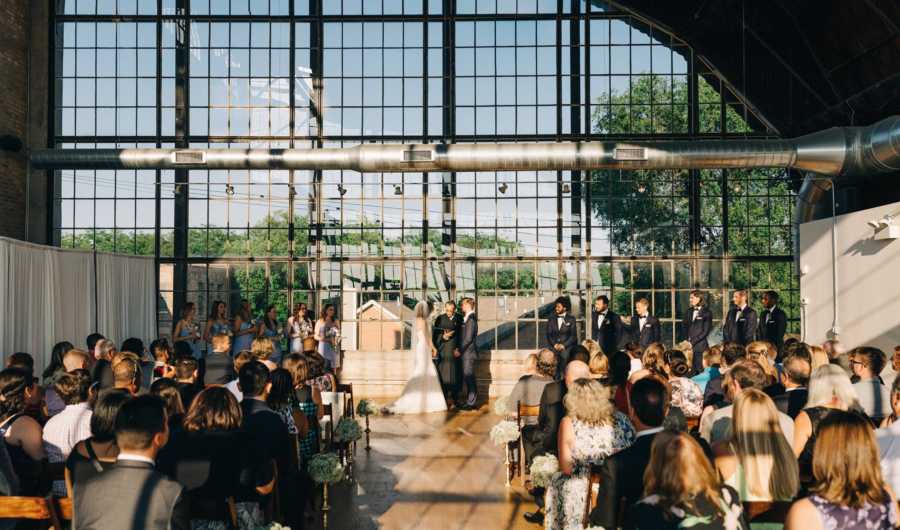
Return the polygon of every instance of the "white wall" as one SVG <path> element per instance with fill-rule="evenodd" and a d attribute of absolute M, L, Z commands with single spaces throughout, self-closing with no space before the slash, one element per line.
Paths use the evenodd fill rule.
<path fill-rule="evenodd" d="M 894 347 L 900 344 L 900 240 L 873 240 L 873 228 L 867 226 L 867 221 L 879 219 L 888 213 L 900 219 L 900 202 L 837 217 L 837 235 L 838 307 L 840 339 L 847 347 L 866 345 L 878 347 L 890 356 Z M 820 343 L 828 338 L 833 318 L 832 299 L 832 218 L 801 224 L 800 229 L 800 264 L 802 273 L 800 280 L 801 297 L 807 300 L 803 322 L 807 343 Z"/>

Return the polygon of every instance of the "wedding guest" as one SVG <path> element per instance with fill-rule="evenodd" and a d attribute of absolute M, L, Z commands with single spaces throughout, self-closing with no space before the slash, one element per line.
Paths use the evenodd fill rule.
<path fill-rule="evenodd" d="M 44 382 L 45 386 L 44 397 L 44 402 L 46 409 L 45 413 L 48 418 L 57 414 L 65 408 L 65 404 L 56 391 L 53 386 L 54 382 L 63 374 L 78 369 L 89 369 L 89 359 L 86 353 L 71 346 L 71 343 L 63 342 L 55 345 L 53 354 L 55 357 L 57 348 L 65 348 L 67 344 L 69 348 L 61 352 L 58 369 L 55 369 L 49 377 L 47 377 L 47 370 L 44 371 Z"/>
<path fill-rule="evenodd" d="M 836 339 L 830 339 L 824 342 L 822 346 L 829 358 L 830 363 L 838 365 L 847 372 L 848 376 L 852 376 L 853 374 L 850 365 L 850 359 L 842 343 Z"/>
<path fill-rule="evenodd" d="M 235 314 L 232 329 L 233 342 L 232 343 L 232 356 L 243 350 L 250 350 L 252 342 L 258 331 L 256 325 L 252 320 L 249 305 L 242 300 L 241 306 Z"/>
<path fill-rule="evenodd" d="M 797 416 L 794 423 L 794 435 L 792 444 L 794 452 L 798 459 L 801 478 L 806 481 L 812 477 L 812 459 L 820 422 L 831 412 L 836 410 L 841 411 L 853 410 L 861 412 L 855 390 L 846 373 L 837 365 L 829 364 L 815 370 L 812 374 L 806 406 Z"/>
<path fill-rule="evenodd" d="M 882 426 L 876 432 L 876 439 L 879 447 L 881 467 L 885 480 L 894 492 L 900 491 L 900 422 L 896 421 L 900 414 L 900 377 L 893 381 L 891 392 L 891 402 L 893 413 L 882 422 Z"/>
<path fill-rule="evenodd" d="M 871 347 L 858 347 L 850 352 L 850 365 L 854 375 L 858 378 L 854 385 L 860 405 L 870 419 L 876 422 L 880 421 L 891 413 L 889 388 L 884 385 L 878 376 L 884 367 L 886 359 L 885 354 L 879 349 Z"/>
<path fill-rule="evenodd" d="M 642 349 L 646 349 L 650 344 L 661 342 L 661 326 L 658 319 L 650 314 L 650 302 L 645 298 L 639 298 L 635 303 L 635 314 L 631 317 L 630 326 L 630 335 L 632 340 L 638 342 Z"/>
<path fill-rule="evenodd" d="M 69 373 L 64 373 L 57 378 L 54 388 L 66 405 L 62 411 L 48 420 L 44 426 L 42 435 L 44 451 L 50 464 L 65 462 L 75 445 L 91 436 L 90 424 L 92 415 L 92 411 L 88 402 L 89 390 L 91 385 L 90 374 L 87 370 L 80 369 Z M 63 497 L 67 494 L 64 480 L 53 481 L 52 490 L 54 495 Z"/>
<path fill-rule="evenodd" d="M 584 515 L 584 507 L 588 492 L 588 474 L 591 465 L 598 464 L 611 455 L 631 445 L 635 436 L 634 429 L 627 417 L 616 411 L 610 399 L 609 390 L 598 382 L 585 377 L 574 381 L 568 388 L 564 401 L 566 415 L 560 422 L 558 438 L 560 473 L 553 476 L 546 493 L 546 506 L 545 529 L 559 529 L 580 528 Z"/>
<path fill-rule="evenodd" d="M 631 359 L 627 353 L 623 351 L 617 351 L 611 356 L 610 361 L 609 379 L 610 389 L 614 396 L 614 401 L 618 411 L 628 414 L 628 396 L 627 387 L 628 377 L 631 367 Z"/>
<path fill-rule="evenodd" d="M 682 324 L 684 339 L 690 343 L 692 350 L 695 354 L 693 358 L 692 368 L 695 373 L 700 374 L 704 369 L 701 356 L 708 348 L 708 337 L 712 329 L 712 313 L 708 308 L 706 302 L 706 295 L 702 291 L 694 290 L 689 295 L 690 306 L 685 314 Z"/>
<path fill-rule="evenodd" d="M 758 319 L 756 311 L 748 305 L 748 295 L 746 290 L 736 290 L 733 295 L 733 304 L 729 310 L 723 323 L 723 341 L 737 343 L 745 346 L 754 340 L 756 336 Z"/>
<path fill-rule="evenodd" d="M 857 414 L 841 411 L 832 411 L 820 424 L 813 457 L 813 484 L 810 489 L 811 495 L 794 503 L 789 510 L 785 523 L 785 530 L 824 530 L 834 528 L 851 530 L 887 529 L 896 527 L 898 523 L 897 502 L 882 477 L 877 446 L 874 435 L 868 420 Z"/>
<path fill-rule="evenodd" d="M 320 392 L 333 392 L 337 384 L 334 374 L 326 371 L 326 362 L 322 356 L 314 352 L 306 357 L 309 364 L 309 379 L 308 384 L 314 387 Z"/>
<path fill-rule="evenodd" d="M 304 340 L 313 335 L 313 324 L 309 316 L 306 304 L 301 302 L 294 305 L 294 311 L 287 321 L 288 335 L 290 342 L 289 353 L 302 353 L 305 351 L 304 344 Z"/>
<path fill-rule="evenodd" d="M 748 360 L 743 360 L 738 362 L 726 372 L 724 387 L 728 400 L 732 403 L 745 390 L 752 388 L 762 390 L 766 382 L 765 374 L 758 363 Z M 731 439 L 731 432 L 733 409 L 733 404 L 717 409 L 711 406 L 707 407 L 702 414 L 700 422 L 700 433 L 702 438 L 712 445 L 722 440 Z M 789 416 L 779 412 L 778 417 L 782 430 L 789 444 L 794 435 L 793 422 Z"/>
<path fill-rule="evenodd" d="M 287 428 L 289 434 L 296 436 L 299 431 L 294 418 L 291 401 L 294 388 L 292 374 L 284 368 L 278 368 L 270 372 L 270 382 L 271 386 L 266 401 L 268 407 L 279 415 Z"/>
<path fill-rule="evenodd" d="M 115 344 L 110 340 L 102 338 L 96 342 L 94 349 L 96 361 L 93 367 L 92 374 L 92 381 L 99 384 L 99 388 L 104 389 L 113 387 L 114 381 L 111 366 L 111 362 L 116 353 Z"/>
<path fill-rule="evenodd" d="M 662 344 L 658 342 L 654 342 L 646 347 L 641 357 L 641 369 L 634 372 L 629 375 L 629 382 L 633 384 L 636 380 L 652 375 L 667 381 L 668 377 L 665 367 L 664 355 L 666 350 Z"/>
<path fill-rule="evenodd" d="M 314 336 L 318 344 L 318 352 L 326 362 L 326 368 L 330 371 L 335 371 L 340 365 L 340 353 L 337 339 L 340 335 L 340 325 L 335 316 L 335 307 L 331 304 L 326 304 L 323 309 L 319 319 L 316 322 L 314 330 Z"/>
<path fill-rule="evenodd" d="M 770 398 L 759 389 L 747 389 L 735 399 L 731 439 L 721 441 L 713 446 L 716 468 L 726 484 L 737 490 L 741 501 L 788 501 L 793 499 L 799 487 L 799 476 L 797 462 L 791 447 L 779 425 L 778 412 Z"/>
<path fill-rule="evenodd" d="M 161 529 L 190 529 L 188 506 L 182 494 L 183 487 L 155 470 L 156 455 L 169 439 L 164 404 L 157 396 L 142 395 L 122 404 L 116 419 L 116 439 L 119 450 L 116 465 L 90 478 L 74 489 L 73 508 L 73 528 Z"/>
<path fill-rule="evenodd" d="M 96 347 L 99 341 L 100 341 L 106 338 L 103 335 L 98 333 L 91 333 L 86 338 L 86 345 L 87 351 L 93 359 L 99 359 L 100 357 L 99 353 Z"/>
<path fill-rule="evenodd" d="M 18 368 L 25 372 L 27 376 L 29 388 L 26 396 L 24 413 L 43 423 L 46 419 L 44 413 L 44 389 L 39 385 L 39 381 L 34 375 L 34 359 L 30 354 L 23 352 L 17 352 L 7 357 L 7 368 Z"/>
<path fill-rule="evenodd" d="M 723 385 L 725 373 L 732 366 L 746 357 L 746 351 L 744 346 L 734 343 L 723 345 L 721 358 L 722 362 L 719 376 L 710 379 L 704 391 L 704 406 L 716 406 L 723 405 L 726 400 Z"/>
<path fill-rule="evenodd" d="M 784 389 L 783 393 L 771 396 L 778 410 L 786 414 L 795 419 L 802 409 L 806 406 L 808 398 L 808 387 L 811 370 L 809 362 L 804 357 L 792 355 L 784 359 L 780 376 L 781 380 L 781 385 Z"/>
<path fill-rule="evenodd" d="M 175 437 L 175 433 L 181 430 L 181 424 L 185 414 L 185 408 L 182 402 L 180 392 L 177 384 L 174 380 L 168 379 L 160 379 L 151 385 L 150 393 L 159 397 L 164 402 L 166 411 L 170 434 L 170 440 Z"/>
<path fill-rule="evenodd" d="M 765 309 L 760 316 L 757 334 L 758 340 L 771 342 L 778 351 L 782 348 L 787 325 L 787 317 L 785 312 L 778 306 L 779 296 L 777 292 L 769 290 L 765 292 L 762 297 L 762 304 Z"/>
<path fill-rule="evenodd" d="M 90 421 L 91 437 L 75 445 L 66 462 L 65 480 L 68 498 L 72 498 L 74 489 L 85 482 L 91 477 L 103 472 L 115 463 L 119 450 L 115 440 L 115 419 L 121 406 L 132 397 L 130 393 L 121 389 L 108 389 L 100 392 L 93 409 Z"/>
<path fill-rule="evenodd" d="M 668 384 L 671 396 L 671 405 L 680 409 L 686 418 L 697 418 L 701 415 L 703 408 L 703 393 L 699 386 L 689 378 L 692 372 L 690 365 L 682 352 L 677 350 L 670 350 L 665 353 L 665 370 L 668 377 Z"/>
<path fill-rule="evenodd" d="M 650 460 L 651 447 L 655 438 L 663 429 L 662 424 L 668 412 L 668 393 L 665 385 L 653 378 L 645 378 L 636 382 L 631 390 L 628 416 L 636 432 L 634 443 L 629 447 L 609 457 L 600 467 L 600 479 L 596 505 L 590 515 L 590 522 L 592 526 L 607 528 L 617 528 L 619 506 L 623 505 L 626 511 L 622 514 L 627 518 L 629 509 L 642 497 L 644 489 L 644 472 Z"/>
<path fill-rule="evenodd" d="M 201 389 L 197 381 L 198 375 L 198 365 L 195 359 L 189 357 L 180 359 L 175 363 L 175 380 L 182 400 L 182 404 L 189 408 L 195 396 Z"/>
<path fill-rule="evenodd" d="M 42 427 L 34 418 L 25 414 L 26 403 L 32 392 L 32 376 L 20 368 L 7 368 L 0 372 L 0 436 L 4 439 L 11 462 L 20 484 L 20 494 L 27 496 L 42 496 L 44 493 L 40 478 L 40 473 L 46 456 L 43 446 Z"/>
<path fill-rule="evenodd" d="M 268 337 L 258 337 L 253 339 L 250 350 L 256 360 L 263 362 L 268 361 L 275 351 L 274 343 Z"/>
<path fill-rule="evenodd" d="M 276 307 L 273 305 L 269 305 L 261 321 L 259 328 L 259 337 L 269 338 L 273 349 L 267 358 L 278 364 L 281 360 L 282 356 L 280 344 L 283 333 L 282 324 L 278 321 Z"/>
<path fill-rule="evenodd" d="M 185 488 L 187 497 L 192 507 L 210 507 L 212 512 L 226 509 L 223 505 L 226 498 L 234 498 L 237 517 L 242 527 L 257 527 L 263 524 L 264 518 L 259 502 L 260 496 L 269 494 L 274 486 L 274 468 L 268 455 L 255 445 L 249 434 L 241 430 L 242 416 L 240 406 L 230 392 L 220 387 L 210 387 L 199 393 L 186 414 L 183 423 L 184 435 L 171 442 L 172 447 L 159 455 L 159 468 Z M 194 518 L 192 526 L 206 528 L 213 526 L 213 522 Z"/>
<path fill-rule="evenodd" d="M 308 429 L 305 435 L 301 432 L 298 439 L 301 461 L 304 466 L 311 457 L 319 451 L 319 420 L 323 415 L 322 400 L 320 392 L 313 386 L 308 383 L 309 377 L 309 370 L 308 361 L 300 354 L 291 354 L 285 358 L 283 364 L 285 369 L 291 373 L 294 388 L 291 402 L 293 409 L 305 416 Z"/>
<path fill-rule="evenodd" d="M 548 349 L 542 349 L 536 357 L 536 367 L 534 375 L 524 375 L 516 383 L 507 399 L 507 412 L 511 415 L 516 415 L 518 411 L 518 404 L 529 406 L 536 406 L 540 404 L 541 396 L 546 386 L 554 381 L 554 377 L 557 371 L 557 361 L 555 353 Z M 524 418 L 526 424 L 537 424 L 537 418 L 528 416 Z"/>
<path fill-rule="evenodd" d="M 811 358 L 811 368 L 814 369 L 826 364 L 830 364 L 830 360 L 823 347 L 813 345 L 810 346 Z"/>
<path fill-rule="evenodd" d="M 231 336 L 224 334 L 220 334 L 212 337 L 211 342 L 211 351 L 207 354 L 206 363 L 206 369 L 203 381 L 206 385 L 214 384 L 218 385 L 228 383 L 232 378 L 232 359 L 229 353 L 231 350 Z"/>
<path fill-rule="evenodd" d="M 698 385 L 704 393 L 708 383 L 711 379 L 721 377 L 720 368 L 722 360 L 722 349 L 721 345 L 715 345 L 702 352 L 702 364 L 703 368 L 701 372 L 691 378 Z"/>
<path fill-rule="evenodd" d="M 154 359 L 153 378 L 154 381 L 159 378 L 170 378 L 174 377 L 174 356 L 172 348 L 166 339 L 158 339 L 151 342 L 149 349 Z"/>
<path fill-rule="evenodd" d="M 625 344 L 624 351 L 629 355 L 630 363 L 629 376 L 642 368 L 641 358 L 643 354 L 643 348 L 636 342 L 630 342 Z"/>
<path fill-rule="evenodd" d="M 242 399 L 242 393 L 239 388 L 239 382 L 237 375 L 240 371 L 241 367 L 248 362 L 254 359 L 252 353 L 247 351 L 238 352 L 238 355 L 234 357 L 233 366 L 233 379 L 223 386 L 230 391 L 235 396 L 236 400 L 240 403 Z"/>
<path fill-rule="evenodd" d="M 58 377 L 66 372 L 63 363 L 63 357 L 67 351 L 74 350 L 74 346 L 69 341 L 63 341 L 55 344 L 51 352 L 50 363 L 47 365 L 42 374 L 42 379 L 45 386 L 52 387 L 56 377 Z"/>
<path fill-rule="evenodd" d="M 600 295 L 595 299 L 592 311 L 592 329 L 591 338 L 599 344 L 603 352 L 609 356 L 618 350 L 624 334 L 621 317 L 609 308 L 609 298 L 605 295 Z"/>
<path fill-rule="evenodd" d="M 196 314 L 196 305 L 192 302 L 186 302 L 182 310 L 182 317 L 176 324 L 173 334 L 175 343 L 184 342 L 188 344 L 191 348 L 193 357 L 199 361 L 203 358 L 200 344 L 201 336 L 199 329 L 199 323 L 195 320 Z"/>
<path fill-rule="evenodd" d="M 591 372 L 591 377 L 598 380 L 602 383 L 608 382 L 609 370 L 609 360 L 603 352 L 598 352 L 592 355 L 589 363 L 589 367 Z"/>
<path fill-rule="evenodd" d="M 593 358 L 596 354 L 600 353 L 604 353 L 601 347 L 598 342 L 592 339 L 588 338 L 581 341 L 581 345 L 586 348 L 588 352 L 590 357 Z"/>
<path fill-rule="evenodd" d="M 111 366 L 114 382 L 114 388 L 119 388 L 126 389 L 134 395 L 137 395 L 142 383 L 141 378 L 141 373 L 138 361 L 134 354 L 129 352 L 118 355 L 113 362 Z"/>
<path fill-rule="evenodd" d="M 578 344 L 578 332 L 575 317 L 570 314 L 571 307 L 568 297 L 561 296 L 557 298 L 554 304 L 553 314 L 548 320 L 546 328 L 546 339 L 547 347 L 556 353 L 559 358 L 560 365 L 565 365 L 569 357 L 569 352 L 574 345 Z"/>
<path fill-rule="evenodd" d="M 742 507 L 737 492 L 729 486 L 722 484 L 699 444 L 688 433 L 664 431 L 656 436 L 651 449 L 650 462 L 644 474 L 644 497 L 632 507 L 624 528 L 659 529 L 672 529 L 694 527 L 701 521 L 704 529 L 726 530 L 749 529 L 742 512 Z"/>
<path fill-rule="evenodd" d="M 766 375 L 766 383 L 764 388 L 767 394 L 772 395 L 782 393 L 784 389 L 779 381 L 778 373 L 774 365 L 770 361 L 768 356 L 769 350 L 767 343 L 760 341 L 754 341 L 746 346 L 746 358 L 757 363 L 762 368 Z"/>

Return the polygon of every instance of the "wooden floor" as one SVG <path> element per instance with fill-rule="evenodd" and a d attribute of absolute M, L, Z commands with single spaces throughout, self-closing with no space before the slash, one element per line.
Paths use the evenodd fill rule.
<path fill-rule="evenodd" d="M 478 411 L 410 416 L 375 417 L 371 419 L 371 450 L 367 453 L 360 444 L 355 461 L 355 480 L 330 487 L 330 505 L 328 527 L 332 529 L 381 529 L 390 530 L 413 529 L 441 530 L 538 529 L 522 520 L 522 512 L 534 510 L 534 503 L 521 487 L 521 481 L 518 477 L 511 488 L 505 487 L 505 467 L 502 450 L 490 442 L 489 431 L 499 419 L 486 405 Z M 321 528 L 321 514 L 317 513 L 318 522 L 312 527 Z"/>

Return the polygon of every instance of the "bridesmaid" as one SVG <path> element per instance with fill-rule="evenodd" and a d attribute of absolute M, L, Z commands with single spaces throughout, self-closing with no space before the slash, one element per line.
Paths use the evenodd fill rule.
<path fill-rule="evenodd" d="M 320 317 L 317 321 L 315 326 L 314 337 L 318 343 L 318 353 L 325 359 L 327 369 L 334 371 L 340 367 L 339 351 L 338 342 L 340 335 L 340 327 L 339 323 L 335 318 L 335 307 L 331 304 L 327 304 L 323 309 Z"/>
<path fill-rule="evenodd" d="M 242 301 L 242 305 L 234 317 L 233 330 L 234 341 L 232 348 L 232 358 L 240 352 L 246 350 L 250 350 L 253 339 L 257 333 L 257 329 L 251 318 L 249 308 Z"/>
<path fill-rule="evenodd" d="M 199 360 L 204 358 L 200 347 L 200 342 L 201 336 L 199 332 L 199 324 L 195 321 L 196 311 L 196 305 L 192 302 L 187 302 L 182 311 L 182 317 L 176 325 L 174 332 L 174 342 L 187 342 L 191 348 L 193 358 Z"/>
<path fill-rule="evenodd" d="M 262 337 L 266 337 L 271 340 L 273 347 L 273 351 L 268 359 L 279 365 L 282 357 L 281 348 L 281 340 L 283 336 L 283 328 L 278 322 L 276 309 L 274 305 L 270 305 L 266 308 L 266 312 L 258 326 L 258 336 Z"/>
<path fill-rule="evenodd" d="M 295 305 L 294 313 L 288 320 L 288 331 L 290 342 L 290 353 L 304 353 L 304 348 L 303 343 L 305 339 L 312 336 L 313 332 L 313 325 L 309 317 L 306 304 L 301 302 Z"/>
<path fill-rule="evenodd" d="M 227 316 L 226 309 L 226 305 L 223 301 L 217 300 L 213 302 L 212 309 L 206 327 L 203 338 L 207 343 L 211 342 L 212 337 L 223 334 L 231 335 L 232 331 Z M 212 348 L 210 344 L 207 349 L 211 352 Z"/>

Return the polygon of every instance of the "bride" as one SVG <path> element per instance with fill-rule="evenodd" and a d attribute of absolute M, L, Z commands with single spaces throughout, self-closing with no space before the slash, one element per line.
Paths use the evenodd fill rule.
<path fill-rule="evenodd" d="M 447 407 L 438 376 L 432 357 L 436 350 L 432 343 L 431 330 L 429 319 L 432 308 L 430 302 L 420 301 L 415 305 L 412 343 L 413 365 L 410 377 L 400 398 L 387 408 L 393 414 L 413 414 L 446 411 Z"/>

